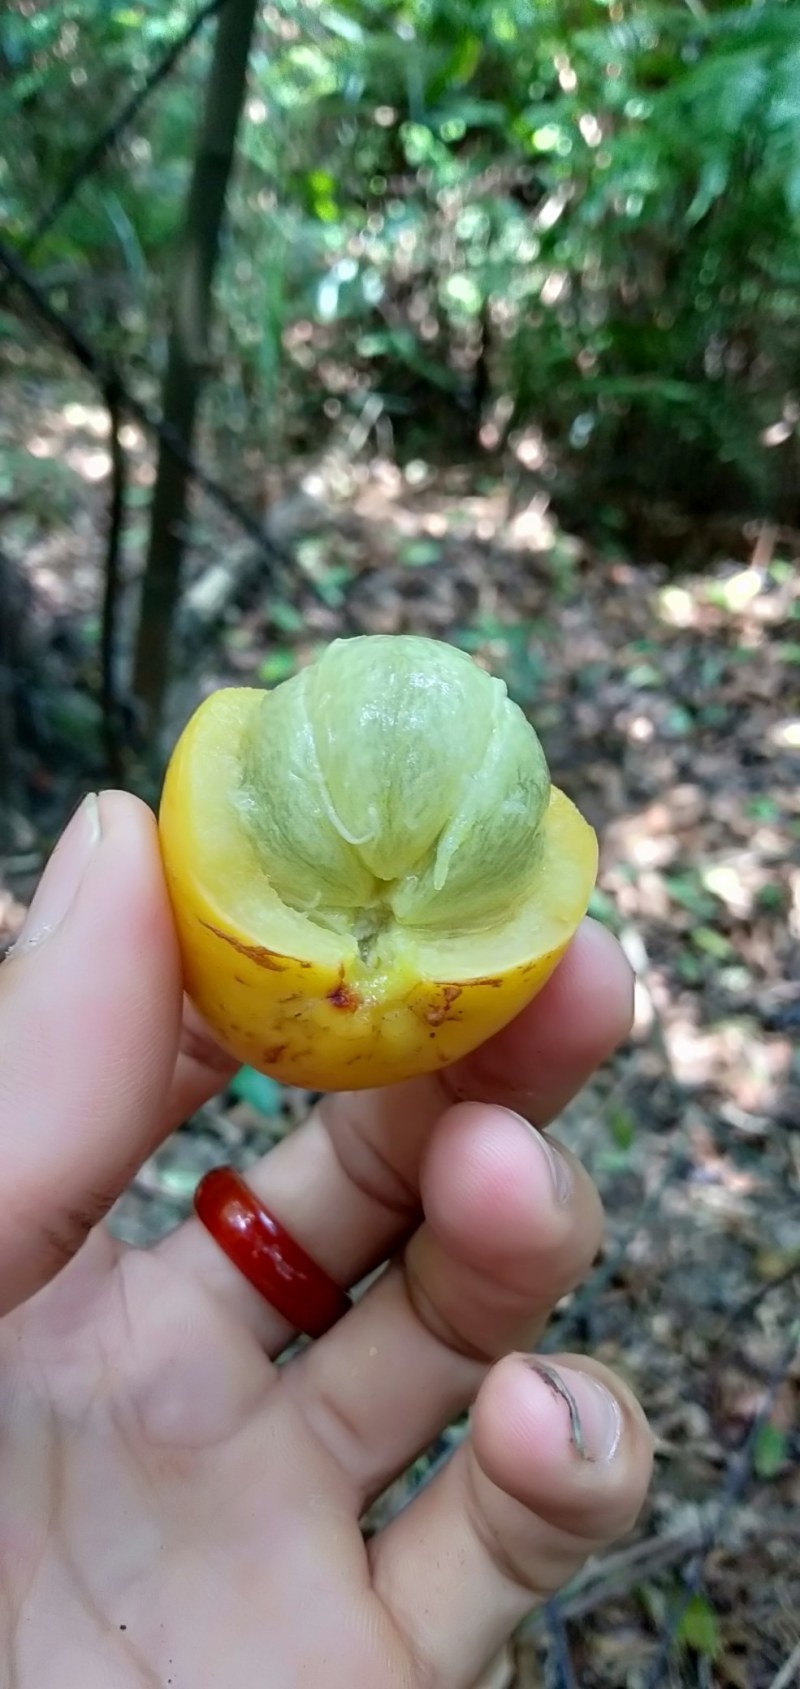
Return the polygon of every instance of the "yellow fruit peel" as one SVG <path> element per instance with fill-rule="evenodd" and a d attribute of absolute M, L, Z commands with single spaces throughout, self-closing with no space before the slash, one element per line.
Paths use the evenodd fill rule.
<path fill-rule="evenodd" d="M 162 853 L 183 961 L 185 989 L 220 1042 L 236 1058 L 287 1083 L 321 1091 L 381 1085 L 440 1068 L 464 1056 L 509 1022 L 545 984 L 585 913 L 597 869 L 596 835 L 567 797 L 551 786 L 538 740 L 502 687 L 461 653 L 429 640 L 378 638 L 336 642 L 330 671 L 294 691 L 226 688 L 206 699 L 185 728 L 168 766 L 159 814 Z M 436 682 L 408 718 L 402 719 L 406 693 L 434 663 Z M 448 703 L 448 677 L 455 671 L 457 696 L 446 729 L 430 747 Z M 480 723 L 467 724 L 473 674 L 478 677 Z M 414 755 L 427 749 L 435 766 L 427 784 Z M 387 683 L 400 645 L 402 690 Z M 355 683 L 347 685 L 347 650 L 358 656 Z M 407 740 L 392 763 L 396 721 Z M 376 697 L 385 719 L 370 726 Z M 377 670 L 371 704 L 370 669 Z"/>

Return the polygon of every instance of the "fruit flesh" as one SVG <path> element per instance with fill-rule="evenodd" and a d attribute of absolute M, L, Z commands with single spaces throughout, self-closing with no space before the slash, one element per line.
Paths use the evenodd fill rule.
<path fill-rule="evenodd" d="M 213 694 L 195 713 L 178 743 L 167 773 L 159 817 L 162 852 L 182 955 L 186 990 L 222 1044 L 237 1058 L 287 1083 L 322 1090 L 382 1085 L 441 1067 L 463 1056 L 510 1021 L 546 982 L 585 912 L 596 872 L 597 850 L 594 833 L 565 795 L 552 789 L 538 837 L 535 873 L 506 914 L 477 930 L 435 930 L 389 918 L 360 945 L 357 919 L 347 927 L 328 926 L 283 901 L 265 874 L 256 839 L 244 824 L 238 804 L 244 749 L 264 693 L 236 687 Z"/>

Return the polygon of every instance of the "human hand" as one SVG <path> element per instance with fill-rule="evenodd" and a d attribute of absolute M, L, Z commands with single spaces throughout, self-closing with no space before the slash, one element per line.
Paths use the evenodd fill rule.
<path fill-rule="evenodd" d="M 384 1091 L 330 1095 L 246 1177 L 318 1263 L 347 1288 L 388 1258 L 392 1263 L 333 1330 L 279 1367 L 273 1364 L 295 1336 L 193 1217 L 149 1252 L 120 1245 L 100 1221 L 138 1168 L 170 1130 L 227 1080 L 229 1062 L 182 1011 L 179 963 L 151 814 L 133 797 L 109 792 L 81 807 L 45 873 L 20 942 L 0 971 L 0 1104 L 5 1192 L 0 1227 L 0 1656 L 16 1689 L 234 1689 L 253 1683 L 268 1689 L 465 1689 L 523 1614 L 567 1580 L 587 1556 L 632 1526 L 649 1480 L 651 1439 L 640 1409 L 623 1383 L 586 1356 L 548 1356 L 549 1378 L 527 1357 L 557 1300 L 584 1277 L 601 1241 L 601 1203 L 584 1169 L 509 1109 L 544 1127 L 629 1029 L 631 988 L 627 964 L 609 934 L 587 921 L 543 994 L 509 1028 L 458 1068 Z M 440 1473 L 388 1526 L 366 1542 L 358 1523 L 368 1503 L 464 1408 L 473 1404 L 470 1434 Z"/>

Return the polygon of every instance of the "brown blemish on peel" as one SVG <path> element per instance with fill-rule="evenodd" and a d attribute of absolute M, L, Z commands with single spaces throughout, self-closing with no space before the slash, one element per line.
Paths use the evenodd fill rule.
<path fill-rule="evenodd" d="M 344 981 L 344 968 L 341 967 L 337 984 L 327 995 L 327 1001 L 334 1007 L 344 1012 L 353 1013 L 361 1004 L 361 995 Z"/>
<path fill-rule="evenodd" d="M 483 986 L 495 988 L 499 988 L 502 984 L 501 978 L 497 977 L 483 977 L 471 982 L 476 986 Z"/>
<path fill-rule="evenodd" d="M 442 987 L 440 1000 L 424 1009 L 424 1018 L 431 1026 L 439 1026 L 444 1020 L 457 1018 L 450 1013 L 451 1007 L 457 998 L 461 995 L 462 987 L 455 985 L 446 985 Z"/>
<path fill-rule="evenodd" d="M 524 976 L 536 970 L 548 967 L 559 955 L 558 949 L 552 949 L 540 956 L 532 959 L 523 965 L 521 971 Z"/>
<path fill-rule="evenodd" d="M 261 1054 L 264 1062 L 270 1064 L 276 1063 L 282 1059 L 287 1049 L 287 1044 L 283 1043 L 278 1045 L 263 1049 Z"/>
<path fill-rule="evenodd" d="M 341 1008 L 348 1016 L 361 1005 L 361 998 L 351 985 L 344 985 L 344 980 L 339 980 L 339 985 L 334 986 L 327 994 L 327 1001 L 335 1008 Z"/>
<path fill-rule="evenodd" d="M 274 971 L 284 971 L 289 964 L 288 959 L 271 950 L 261 946 L 246 944 L 208 922 L 201 920 L 200 924 L 207 930 L 259 966 Z M 308 963 L 301 963 L 300 966 L 308 966 Z M 246 983 L 243 979 L 240 983 Z"/>

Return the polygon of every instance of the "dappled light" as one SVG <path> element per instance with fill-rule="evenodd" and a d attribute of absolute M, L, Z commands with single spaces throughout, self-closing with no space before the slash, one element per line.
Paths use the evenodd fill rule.
<path fill-rule="evenodd" d="M 219 686 L 278 685 L 340 635 L 422 633 L 450 641 L 502 678 L 537 728 L 554 778 L 596 827 L 602 855 L 590 913 L 616 935 L 636 976 L 633 1034 L 556 1126 L 597 1179 L 608 1213 L 608 1240 L 592 1280 L 560 1305 L 550 1346 L 584 1347 L 630 1377 L 655 1425 L 655 1489 L 633 1544 L 599 1561 L 559 1602 L 576 1681 L 602 1689 L 657 1689 L 678 1679 L 729 1689 L 771 1689 L 787 1652 L 788 1618 L 799 1606 L 795 1527 L 800 1496 L 800 1373 L 792 1336 L 799 1268 L 800 1003 L 800 315 L 800 32 L 794 6 L 551 6 L 534 25 L 526 2 L 258 5 L 212 288 L 186 231 L 187 190 L 214 39 L 182 1 L 75 10 L 17 0 L 9 9 L 4 113 L 16 146 L 0 167 L 7 223 L 0 325 L 0 585 L 10 613 L 0 631 L 0 935 L 14 938 L 50 844 L 82 791 L 114 779 L 156 803 L 167 750 L 197 702 Z M 298 1124 L 310 1097 L 249 1069 L 147 1163 L 113 1217 L 122 1236 L 150 1240 L 181 1215 L 200 1174 L 224 1153 L 250 1156 Z M 524 1689 L 561 1669 L 551 1612 L 536 1615 L 495 1670 L 496 1689 Z M 431 1470 L 427 1457 L 378 1504 L 385 1518 Z M 154 491 L 177 462 L 186 485 L 165 518 Z M 198 400 L 187 424 L 180 381 L 163 382 L 176 357 Z M 687 1609 L 680 1568 L 700 1554 Z M 163 674 L 142 663 L 155 642 L 166 654 Z M 175 64 L 147 83 L 175 41 Z"/>

